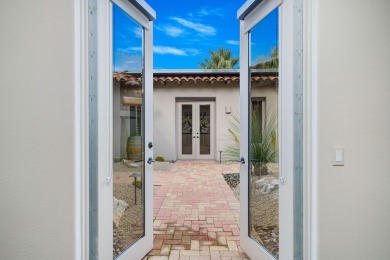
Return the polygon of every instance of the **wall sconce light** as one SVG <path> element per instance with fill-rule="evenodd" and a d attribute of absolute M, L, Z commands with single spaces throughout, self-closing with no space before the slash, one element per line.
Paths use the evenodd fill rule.
<path fill-rule="evenodd" d="M 230 114 L 231 112 L 231 107 L 229 106 L 225 106 L 225 112 L 226 114 Z"/>

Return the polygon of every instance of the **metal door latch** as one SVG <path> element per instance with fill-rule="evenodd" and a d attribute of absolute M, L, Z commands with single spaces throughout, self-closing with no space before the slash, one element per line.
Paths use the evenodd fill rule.
<path fill-rule="evenodd" d="M 241 160 L 236 161 L 239 162 L 242 164 L 245 164 L 245 160 L 242 156 L 240 159 Z"/>
<path fill-rule="evenodd" d="M 150 164 L 154 162 L 155 162 L 157 161 L 151 158 L 153 157 L 149 157 L 148 161 L 146 162 L 149 164 Z"/>

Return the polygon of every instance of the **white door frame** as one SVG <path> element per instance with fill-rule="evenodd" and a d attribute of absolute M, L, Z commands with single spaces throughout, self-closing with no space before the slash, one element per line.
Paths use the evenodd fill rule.
<path fill-rule="evenodd" d="M 98 127 L 98 207 L 97 215 L 98 221 L 98 253 L 99 259 L 113 259 L 112 245 L 113 233 L 113 216 L 112 212 L 113 204 L 112 164 L 113 136 L 112 102 L 113 98 L 112 59 L 112 1 L 126 12 L 144 28 L 143 48 L 144 62 L 143 82 L 144 82 L 144 106 L 145 124 L 149 127 L 145 127 L 144 158 L 153 157 L 153 150 L 147 147 L 148 142 L 153 142 L 153 59 L 152 51 L 153 31 L 153 21 L 150 21 L 136 6 L 125 0 L 98 0 L 97 3 L 97 68 L 98 74 L 97 89 L 98 109 L 97 113 Z M 128 249 L 120 255 L 117 259 L 128 259 L 130 255 L 136 259 L 140 259 L 146 255 L 153 246 L 153 166 L 144 162 L 145 204 L 145 236 L 137 241 Z M 146 11 L 154 12 L 151 8 L 146 7 Z M 135 4 L 139 1 L 131 1 Z M 139 2 L 145 6 L 145 3 Z"/>
<path fill-rule="evenodd" d="M 185 160 L 211 160 L 215 158 L 215 130 L 216 125 L 215 110 L 215 101 L 195 101 L 190 102 L 177 102 L 176 106 L 177 108 L 177 153 L 178 159 Z M 196 133 L 196 129 L 200 129 L 199 122 L 200 124 L 199 115 L 200 109 L 200 105 L 210 105 L 210 126 L 211 130 L 210 135 L 210 154 L 206 155 L 200 154 L 200 135 Z M 182 154 L 181 150 L 182 146 L 182 105 L 192 105 L 192 132 L 191 136 L 192 144 L 192 154 Z"/>
<path fill-rule="evenodd" d="M 241 62 L 240 77 L 240 98 L 241 143 L 240 148 L 242 157 L 246 163 L 241 164 L 240 179 L 240 190 L 245 191 L 249 191 L 248 160 L 248 127 L 249 85 L 249 68 L 250 60 L 249 33 L 252 28 L 275 8 L 279 8 L 279 76 L 278 125 L 279 155 L 279 169 L 281 180 L 285 183 L 280 185 L 279 192 L 279 255 L 280 259 L 294 259 L 293 209 L 293 151 L 294 137 L 293 133 L 294 129 L 293 120 L 294 103 L 293 88 L 293 55 L 292 26 L 293 0 L 272 0 L 264 0 L 254 8 L 248 12 L 240 23 L 240 58 Z M 240 234 L 241 246 L 249 256 L 254 259 L 274 259 L 274 257 L 260 246 L 256 241 L 249 237 L 250 230 L 248 221 L 249 217 L 248 192 L 240 192 L 241 207 L 240 214 Z M 250 0 L 239 11 L 239 17 L 256 1 Z"/>
<path fill-rule="evenodd" d="M 90 14 L 95 15 L 96 10 L 94 5 L 89 5 L 88 1 L 74 0 L 74 56 L 75 108 L 74 112 L 75 154 L 75 170 L 74 174 L 75 184 L 75 230 L 74 234 L 75 252 L 75 259 L 80 260 L 90 259 L 89 252 L 89 227 L 89 179 L 88 175 L 89 169 L 89 113 L 88 106 L 90 97 L 88 89 L 91 76 L 97 76 L 89 71 L 89 63 L 97 57 L 90 53 L 89 43 L 95 36 L 89 35 Z M 304 259 L 313 260 L 318 258 L 317 243 L 317 223 L 318 219 L 317 208 L 318 158 L 317 151 L 318 143 L 317 139 L 318 119 L 317 101 L 318 97 L 318 23 L 317 19 L 318 5 L 318 0 L 303 0 L 304 18 L 304 28 L 303 32 L 304 40 L 304 84 L 304 173 L 304 210 Z"/>

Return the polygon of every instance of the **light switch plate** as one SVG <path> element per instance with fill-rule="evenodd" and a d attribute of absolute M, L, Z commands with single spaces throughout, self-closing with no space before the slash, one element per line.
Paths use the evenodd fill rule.
<path fill-rule="evenodd" d="M 333 166 L 344 166 L 344 147 L 338 146 L 333 148 L 332 156 Z"/>

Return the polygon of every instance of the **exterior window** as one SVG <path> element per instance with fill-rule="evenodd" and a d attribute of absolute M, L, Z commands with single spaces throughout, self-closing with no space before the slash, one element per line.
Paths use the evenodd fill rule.
<path fill-rule="evenodd" d="M 258 120 L 256 120 L 257 125 L 258 123 L 258 128 L 256 129 L 262 129 L 263 127 L 263 122 L 265 118 L 266 102 L 266 98 L 262 97 L 256 98 L 258 97 L 255 97 L 251 99 L 252 105 L 252 113 L 255 115 Z"/>

